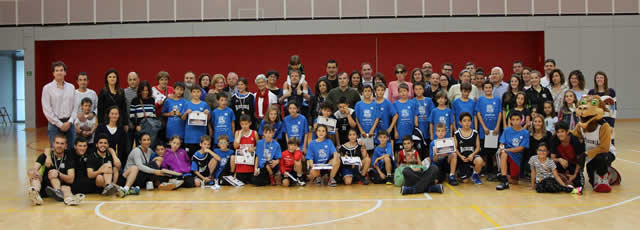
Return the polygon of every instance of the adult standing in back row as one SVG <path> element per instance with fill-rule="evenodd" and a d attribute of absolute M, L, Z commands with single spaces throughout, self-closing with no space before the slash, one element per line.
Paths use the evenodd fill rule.
<path fill-rule="evenodd" d="M 337 88 L 339 85 L 338 78 L 337 73 L 338 75 L 338 65 L 336 61 L 332 59 L 327 62 L 326 67 L 326 73 L 328 73 L 320 78 L 321 79 L 325 79 L 329 81 L 329 89 L 327 90 L 331 91 L 331 89 Z"/>
<path fill-rule="evenodd" d="M 117 71 L 114 69 L 109 69 L 105 74 L 105 86 L 100 91 L 98 95 L 98 123 L 103 124 L 108 123 L 109 121 L 108 115 L 110 107 L 115 106 L 119 108 L 120 114 L 117 125 L 122 126 L 124 131 L 127 132 L 128 131 L 129 117 L 128 113 L 129 109 L 127 105 L 125 97 L 124 92 L 119 86 L 119 79 Z"/>
<path fill-rule="evenodd" d="M 68 103 L 69 101 L 73 102 L 75 95 L 75 88 L 72 84 L 65 81 L 64 78 L 66 75 L 66 65 L 62 62 L 59 61 L 52 64 L 52 71 L 54 78 L 54 80 L 44 86 L 42 91 L 41 102 L 43 112 L 49 123 L 47 131 L 48 134 L 50 147 L 53 147 L 55 136 L 60 133 L 65 134 L 67 141 L 67 149 L 70 150 L 74 142 L 75 134 L 75 129 L 73 125 L 77 112 L 77 107 L 72 103 Z"/>
<path fill-rule="evenodd" d="M 338 76 L 338 80 L 339 86 L 336 88 L 330 90 L 327 98 L 327 102 L 333 107 L 333 111 L 337 111 L 337 105 L 341 97 L 347 98 L 347 102 L 350 108 L 354 108 L 356 103 L 361 100 L 358 90 L 353 88 L 349 87 L 349 75 L 345 72 L 341 72 Z"/>
<path fill-rule="evenodd" d="M 402 64 L 397 64 L 395 67 L 395 75 L 397 79 L 398 80 L 389 82 L 388 87 L 389 92 L 388 99 L 391 103 L 392 103 L 400 98 L 399 94 L 398 87 L 400 84 L 405 83 L 408 85 L 409 89 L 409 98 L 413 98 L 413 85 L 411 82 L 407 82 L 405 78 L 406 78 L 406 74 L 407 70 L 405 66 Z"/>

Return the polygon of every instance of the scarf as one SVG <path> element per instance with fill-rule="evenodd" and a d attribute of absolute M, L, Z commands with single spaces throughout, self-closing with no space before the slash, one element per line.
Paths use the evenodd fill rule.
<path fill-rule="evenodd" d="M 265 88 L 263 93 L 260 91 L 256 92 L 255 103 L 255 116 L 261 119 L 263 119 L 269 106 L 269 90 Z M 260 110 L 259 101 L 260 97 L 261 98 L 263 99 L 262 104 L 262 111 L 258 111 Z M 260 116 L 260 112 L 262 112 L 263 116 Z"/>

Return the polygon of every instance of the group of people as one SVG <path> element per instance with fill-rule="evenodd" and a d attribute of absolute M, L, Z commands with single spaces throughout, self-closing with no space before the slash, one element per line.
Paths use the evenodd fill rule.
<path fill-rule="evenodd" d="M 444 64 L 438 73 L 428 61 L 409 72 L 403 64 L 395 65 L 393 81 L 388 81 L 382 73 L 373 73 L 372 64 L 362 63 L 359 70 L 350 73 L 338 71 L 338 62 L 330 59 L 326 64 L 326 74 L 311 86 L 298 55 L 293 55 L 282 88 L 276 86 L 281 74 L 275 71 L 268 71 L 255 77 L 256 92 L 249 92 L 249 80 L 232 72 L 227 75 L 202 73 L 197 79 L 194 72 L 184 73 L 184 79 L 169 86 L 170 74 L 162 70 L 157 75 L 157 85 L 152 87 L 148 81 L 140 81 L 136 72 L 127 75 L 127 88 L 121 90 L 118 72 L 113 69 L 106 71 L 104 88 L 97 93 L 87 87 L 90 76 L 82 71 L 76 77 L 78 88 L 65 80 L 66 66 L 61 62 L 52 63 L 53 80 L 42 88 L 42 108 L 47 119 L 50 145 L 29 170 L 29 197 L 34 205 L 42 204 L 42 196 L 52 197 L 69 205 L 78 205 L 87 193 L 123 196 L 140 194 L 140 188 L 170 190 L 180 187 L 195 187 L 245 184 L 264 185 L 303 186 L 308 182 L 333 186 L 340 184 L 397 184 L 403 194 L 442 192 L 444 181 L 454 186 L 463 183 L 483 184 L 483 180 L 499 182 L 496 189 L 501 190 L 518 183 L 520 177 L 531 178 L 531 187 L 540 192 L 567 192 L 580 194 L 585 180 L 583 176 L 585 144 L 571 132 L 579 121 L 576 112 L 582 95 L 609 96 L 615 103 L 615 91 L 609 87 L 605 72 L 594 73 L 594 89 L 586 92 L 584 75 L 578 70 L 572 71 L 566 83 L 563 73 L 552 59 L 546 60 L 543 73 L 524 66 L 520 61 L 513 62 L 513 74 L 505 83 L 503 69 L 494 66 L 488 74 L 471 62 L 455 78 L 452 64 Z M 616 115 L 613 109 L 604 119 L 613 127 Z M 455 143 L 447 152 L 440 143 Z"/>

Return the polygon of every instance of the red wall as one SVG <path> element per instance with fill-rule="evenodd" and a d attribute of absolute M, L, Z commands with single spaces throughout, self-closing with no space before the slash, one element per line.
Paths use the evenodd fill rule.
<path fill-rule="evenodd" d="M 137 71 L 143 80 L 149 80 L 152 85 L 156 84 L 155 75 L 161 70 L 168 71 L 171 75 L 170 83 L 183 80 L 183 74 L 187 71 L 194 71 L 198 75 L 204 72 L 212 74 L 233 71 L 249 79 L 251 89 L 256 89 L 252 81 L 256 75 L 274 69 L 285 75 L 290 55 L 299 54 L 305 67 L 306 75 L 312 83 L 325 73 L 325 64 L 328 59 L 336 59 L 340 70 L 349 72 L 359 69 L 361 62 L 373 63 L 373 68 L 386 76 L 387 80 L 395 78 L 393 74 L 395 64 L 402 63 L 410 70 L 428 60 L 433 64 L 435 70 L 439 71 L 442 64 L 446 62 L 453 63 L 456 76 L 467 61 L 471 61 L 488 71 L 493 66 L 501 66 L 505 71 L 505 76 L 511 76 L 511 62 L 517 59 L 523 61 L 525 65 L 541 69 L 543 65 L 544 53 L 544 32 L 452 32 L 445 33 L 352 34 L 338 35 L 300 35 L 171 38 L 40 41 L 36 41 L 36 87 L 40 89 L 53 79 L 50 67 L 51 63 L 58 60 L 65 62 L 68 68 L 66 80 L 75 83 L 75 76 L 80 72 L 87 72 L 90 77 L 89 87 L 97 91 L 104 86 L 104 74 L 108 68 L 114 68 L 119 71 L 121 87 L 126 87 L 126 74 L 131 71 Z M 40 104 L 41 90 L 37 90 L 36 126 L 40 127 L 47 124 Z M 285 80 L 281 76 L 280 83 Z"/>

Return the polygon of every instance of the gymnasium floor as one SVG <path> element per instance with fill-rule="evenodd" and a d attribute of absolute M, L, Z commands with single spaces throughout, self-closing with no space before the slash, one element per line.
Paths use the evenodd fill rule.
<path fill-rule="evenodd" d="M 482 185 L 465 184 L 455 187 L 445 186 L 445 194 L 428 194 L 401 196 L 397 187 L 384 185 L 340 185 L 335 188 L 311 185 L 291 188 L 247 186 L 243 188 L 224 187 L 219 191 L 198 188 L 184 189 L 168 192 L 161 191 L 147 192 L 143 190 L 140 196 L 130 196 L 123 199 L 90 195 L 81 206 L 70 207 L 46 198 L 44 205 L 35 207 L 28 201 L 25 190 L 27 168 L 32 166 L 38 153 L 48 144 L 46 129 L 24 131 L 24 125 L 0 126 L 0 170 L 0 181 L 4 182 L 0 188 L 0 225 L 4 229 L 222 229 L 459 229 L 496 229 L 503 228 L 526 229 L 631 229 L 640 222 L 640 181 L 631 176 L 640 174 L 640 143 L 636 141 L 640 131 L 640 121 L 618 121 L 616 129 L 618 158 L 613 164 L 622 174 L 622 185 L 614 187 L 613 192 L 608 194 L 595 194 L 588 185 L 583 196 L 564 194 L 536 194 L 524 181 L 507 191 L 495 191 L 496 182 L 486 182 Z"/>

